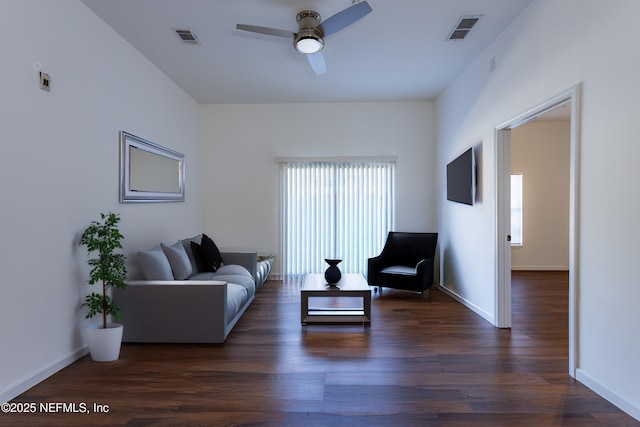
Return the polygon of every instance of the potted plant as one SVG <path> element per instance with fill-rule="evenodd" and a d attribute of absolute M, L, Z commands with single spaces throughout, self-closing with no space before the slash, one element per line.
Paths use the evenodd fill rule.
<path fill-rule="evenodd" d="M 87 325 L 87 335 L 92 359 L 96 361 L 112 361 L 118 359 L 121 345 L 123 326 L 118 323 L 108 323 L 108 315 L 117 321 L 121 318 L 120 309 L 114 302 L 108 292 L 111 287 L 126 288 L 126 274 L 125 255 L 115 250 L 122 248 L 121 241 L 123 237 L 119 230 L 118 225 L 120 219 L 119 215 L 110 212 L 106 214 L 101 212 L 101 220 L 92 222 L 84 231 L 80 240 L 80 245 L 86 246 L 88 254 L 97 253 L 97 258 L 90 259 L 87 264 L 91 267 L 89 285 L 102 284 L 102 289 L 101 293 L 94 292 L 86 296 L 84 304 L 89 308 L 86 318 L 91 318 L 99 314 L 102 314 L 102 323 L 93 325 Z"/>

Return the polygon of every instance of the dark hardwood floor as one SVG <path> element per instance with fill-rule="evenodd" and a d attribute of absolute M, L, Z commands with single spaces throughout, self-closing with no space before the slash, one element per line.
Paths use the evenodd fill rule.
<path fill-rule="evenodd" d="M 300 281 L 267 281 L 224 345 L 152 345 L 124 344 L 119 362 L 93 363 L 87 356 L 16 398 L 13 402 L 86 404 L 91 412 L 94 404 L 108 405 L 108 413 L 0 414 L 0 425 L 147 425 L 170 426 L 194 425 L 325 426 L 639 426 L 635 420 L 568 376 L 568 358 L 568 274 L 561 272 L 513 272 L 513 329 L 499 330 L 439 290 L 432 289 L 429 297 L 423 299 L 414 294 L 384 289 L 383 294 L 373 294 L 372 327 L 341 325 L 300 325 Z"/>

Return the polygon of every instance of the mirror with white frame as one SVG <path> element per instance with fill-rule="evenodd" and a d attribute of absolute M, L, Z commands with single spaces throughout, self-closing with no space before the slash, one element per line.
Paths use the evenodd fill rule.
<path fill-rule="evenodd" d="M 185 200 L 184 175 L 184 155 L 180 153 L 128 133 L 121 130 L 120 135 L 120 203 L 149 202 L 176 202 Z"/>

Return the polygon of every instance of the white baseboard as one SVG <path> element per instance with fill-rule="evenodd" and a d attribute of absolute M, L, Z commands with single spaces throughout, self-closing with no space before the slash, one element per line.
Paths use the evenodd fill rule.
<path fill-rule="evenodd" d="M 568 271 L 570 270 L 569 266 L 522 266 L 512 265 L 511 270 L 520 271 Z"/>
<path fill-rule="evenodd" d="M 441 284 L 437 284 L 439 289 L 453 298 L 495 326 L 495 318 L 493 314 L 488 313 L 469 301 L 464 298 L 453 291 L 447 288 Z"/>
<path fill-rule="evenodd" d="M 639 421 L 640 421 L 640 407 L 633 404 L 607 388 L 599 382 L 580 369 L 576 369 L 576 380 L 577 380 L 602 397 L 632 417 Z"/>
<path fill-rule="evenodd" d="M 75 351 L 70 355 L 57 360 L 20 379 L 1 390 L 0 391 L 0 402 L 4 403 L 8 402 L 31 388 L 84 356 L 88 353 L 88 347 L 87 346 Z"/>

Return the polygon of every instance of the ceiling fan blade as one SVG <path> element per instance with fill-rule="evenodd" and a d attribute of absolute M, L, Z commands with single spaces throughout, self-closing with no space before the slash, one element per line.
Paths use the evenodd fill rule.
<path fill-rule="evenodd" d="M 373 10 L 366 1 L 364 1 L 353 5 L 330 17 L 324 21 L 317 27 L 323 34 L 326 37 L 339 31 L 354 23 L 365 16 Z"/>
<path fill-rule="evenodd" d="M 239 30 L 268 35 L 289 38 L 293 38 L 295 35 L 295 33 L 290 31 L 266 27 L 250 25 L 242 24 L 237 24 L 235 29 Z"/>
<path fill-rule="evenodd" d="M 326 71 L 326 65 L 325 61 L 324 56 L 321 51 L 313 54 L 307 54 L 307 58 L 312 68 L 316 75 L 323 75 Z"/>

